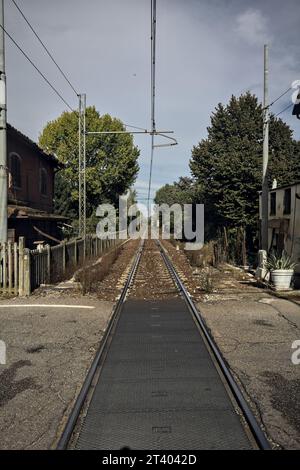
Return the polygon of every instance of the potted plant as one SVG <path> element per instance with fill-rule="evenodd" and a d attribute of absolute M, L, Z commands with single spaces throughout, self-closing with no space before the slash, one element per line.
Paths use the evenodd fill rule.
<path fill-rule="evenodd" d="M 283 250 L 282 253 L 272 253 L 268 256 L 266 264 L 266 269 L 271 273 L 271 279 L 274 285 L 275 290 L 285 290 L 289 289 L 294 271 L 294 268 L 296 264 L 292 261 L 291 257 L 286 254 Z"/>

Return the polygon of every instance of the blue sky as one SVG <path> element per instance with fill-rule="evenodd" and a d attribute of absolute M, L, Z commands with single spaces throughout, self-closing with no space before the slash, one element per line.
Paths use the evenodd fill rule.
<path fill-rule="evenodd" d="M 188 165 L 192 147 L 205 137 L 211 113 L 219 102 L 226 103 L 232 94 L 237 95 L 249 90 L 262 99 L 263 79 L 263 43 L 270 43 L 270 99 L 275 98 L 289 87 L 293 81 L 300 78 L 299 22 L 300 18 L 300 5 L 298 0 L 266 0 L 262 1 L 220 0 L 157 0 L 157 89 L 156 118 L 157 128 L 174 130 L 179 146 L 157 149 L 154 156 L 152 195 L 162 184 L 171 183 L 180 176 L 190 174 Z M 87 92 L 87 104 L 96 106 L 100 113 L 109 113 L 120 118 L 126 123 L 150 128 L 150 0 L 88 0 L 84 2 L 77 0 L 16 0 L 79 92 Z M 6 50 L 8 94 L 8 119 L 10 123 L 35 140 L 46 123 L 59 115 L 66 107 L 7 39 Z M 6 28 L 60 91 L 70 104 L 76 108 L 76 97 L 52 64 L 20 16 L 11 0 L 6 0 Z M 147 196 L 150 156 L 150 137 L 140 136 L 134 139 L 141 150 L 139 175 L 135 186 L 140 200 Z M 280 116 L 295 130 L 295 137 L 300 139 L 300 122 L 293 118 L 290 110 Z M 271 109 L 277 113 L 291 102 L 288 94 Z"/>

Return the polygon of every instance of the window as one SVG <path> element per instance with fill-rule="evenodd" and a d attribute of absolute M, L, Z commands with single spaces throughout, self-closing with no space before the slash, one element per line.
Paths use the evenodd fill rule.
<path fill-rule="evenodd" d="M 21 159 L 19 155 L 15 153 L 11 153 L 9 156 L 9 164 L 12 181 L 12 184 L 13 188 L 21 188 Z"/>
<path fill-rule="evenodd" d="M 270 215 L 276 215 L 276 192 L 272 192 L 271 194 L 270 203 Z"/>
<path fill-rule="evenodd" d="M 287 188 L 289 189 L 285 189 L 284 194 L 284 202 L 283 213 L 287 215 L 291 213 L 291 188 Z"/>
<path fill-rule="evenodd" d="M 47 171 L 44 169 L 46 168 L 41 168 L 40 173 L 40 191 L 42 195 L 46 196 L 47 194 Z"/>

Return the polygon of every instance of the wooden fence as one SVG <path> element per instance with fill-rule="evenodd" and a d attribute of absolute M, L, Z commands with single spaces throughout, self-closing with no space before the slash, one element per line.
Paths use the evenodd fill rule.
<path fill-rule="evenodd" d="M 22 296 L 30 295 L 31 292 L 43 284 L 54 284 L 70 277 L 81 266 L 89 260 L 95 259 L 111 249 L 122 241 L 118 236 L 112 239 L 107 238 L 103 239 L 99 239 L 96 235 L 88 235 L 84 239 L 80 238 L 51 247 L 47 245 L 35 250 L 31 250 L 24 248 L 24 238 L 20 236 L 19 243 L 7 243 L 0 245 L 0 292 Z"/>

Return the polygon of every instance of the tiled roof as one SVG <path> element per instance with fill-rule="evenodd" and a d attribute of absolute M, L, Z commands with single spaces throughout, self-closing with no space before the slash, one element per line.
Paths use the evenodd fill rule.
<path fill-rule="evenodd" d="M 275 188 L 269 188 L 268 190 L 269 192 L 273 192 L 279 190 L 290 188 L 294 186 L 300 185 L 300 181 L 297 181 L 293 182 L 293 183 L 280 186 L 278 186 Z M 261 190 L 257 193 L 261 194 L 262 191 Z"/>
<path fill-rule="evenodd" d="M 270 192 L 283 189 L 288 188 L 299 185 L 300 183 L 300 181 L 296 181 L 296 182 L 290 184 L 286 184 L 281 186 L 277 186 L 276 188 L 270 188 L 269 191 Z"/>
<path fill-rule="evenodd" d="M 7 131 L 10 133 L 17 135 L 20 139 L 24 141 L 29 145 L 35 150 L 39 152 L 41 156 L 47 159 L 57 166 L 61 166 L 62 167 L 64 166 L 58 159 L 55 155 L 48 153 L 47 153 L 43 150 L 33 141 L 28 137 L 8 123 L 7 124 Z"/>
<path fill-rule="evenodd" d="M 21 218 L 32 219 L 55 220 L 59 221 L 68 220 L 68 218 L 57 214 L 50 213 L 32 208 L 31 207 L 11 205 L 8 205 L 8 218 L 16 218 L 20 219 Z"/>

